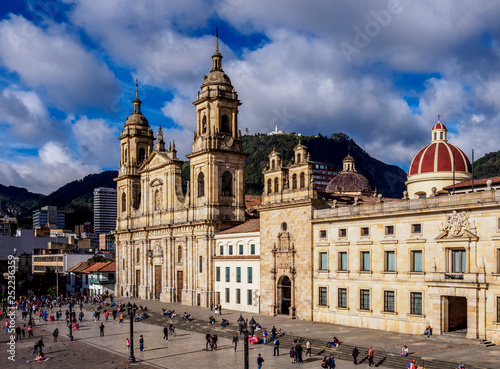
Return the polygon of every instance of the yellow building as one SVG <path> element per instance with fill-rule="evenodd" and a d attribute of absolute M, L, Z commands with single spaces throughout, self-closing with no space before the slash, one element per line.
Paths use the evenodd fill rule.
<path fill-rule="evenodd" d="M 213 69 L 205 76 L 201 88 L 194 103 L 197 115 L 197 129 L 194 133 L 191 153 L 187 156 L 190 160 L 190 181 L 184 194 L 181 187 L 181 162 L 177 157 L 174 141 L 166 148 L 160 126 L 155 147 L 153 147 L 155 138 L 147 120 L 141 112 L 141 102 L 136 91 L 133 112 L 127 119 L 120 136 L 121 150 L 120 170 L 117 178 L 118 208 L 116 235 L 116 256 L 118 277 L 115 290 L 118 296 L 134 296 L 171 302 L 175 301 L 190 305 L 208 306 L 215 299 L 213 258 L 215 247 L 214 236 L 218 231 L 245 222 L 244 183 L 245 155 L 242 150 L 242 142 L 237 120 L 239 100 L 229 78 L 222 69 L 217 39 L 216 52 L 212 55 Z"/>

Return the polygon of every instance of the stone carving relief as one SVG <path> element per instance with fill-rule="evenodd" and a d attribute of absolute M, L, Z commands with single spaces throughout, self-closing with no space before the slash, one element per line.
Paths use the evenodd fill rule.
<path fill-rule="evenodd" d="M 476 227 L 474 219 L 470 219 L 470 211 L 464 211 L 458 212 L 455 210 L 450 214 L 443 214 L 443 220 L 441 226 L 441 238 L 446 237 L 453 238 L 473 236 L 476 237 Z"/>

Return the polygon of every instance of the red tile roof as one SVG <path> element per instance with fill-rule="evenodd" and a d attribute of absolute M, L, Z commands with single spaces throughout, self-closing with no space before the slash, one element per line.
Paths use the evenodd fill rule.
<path fill-rule="evenodd" d="M 491 179 L 493 185 L 494 184 L 499 184 L 500 182 L 500 177 L 490 177 L 492 178 L 476 179 L 474 181 L 474 186 L 486 186 L 486 182 Z M 455 188 L 464 188 L 471 187 L 472 185 L 472 181 L 464 181 L 455 184 Z M 444 187 L 445 190 L 451 190 L 453 189 L 453 185 L 448 186 Z"/>
<path fill-rule="evenodd" d="M 228 229 L 222 231 L 217 234 L 223 234 L 228 234 L 243 233 L 256 232 L 260 231 L 260 219 L 251 219 L 249 220 L 248 220 L 244 223 Z"/>
<path fill-rule="evenodd" d="M 91 265 L 85 269 L 80 271 L 82 272 L 81 273 L 104 272 L 109 272 L 116 271 L 116 266 L 115 262 L 111 261 L 107 262 L 97 262 Z"/>
<path fill-rule="evenodd" d="M 75 273 L 77 272 L 81 272 L 86 269 L 93 264 L 92 263 L 92 262 L 87 261 L 85 262 L 81 262 L 66 270 L 66 272 L 71 272 Z"/>

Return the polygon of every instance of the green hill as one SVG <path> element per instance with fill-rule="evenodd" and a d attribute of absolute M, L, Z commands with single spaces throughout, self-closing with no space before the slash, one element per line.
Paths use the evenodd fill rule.
<path fill-rule="evenodd" d="M 485 154 L 486 155 L 479 159 L 474 162 L 474 178 L 477 179 L 487 178 L 500 176 L 500 151 L 496 151 L 498 152 L 493 152 Z"/>

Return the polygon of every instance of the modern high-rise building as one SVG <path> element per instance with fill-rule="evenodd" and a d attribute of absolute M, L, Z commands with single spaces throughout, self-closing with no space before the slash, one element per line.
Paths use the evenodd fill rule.
<path fill-rule="evenodd" d="M 65 215 L 64 211 L 60 210 L 55 206 L 45 206 L 40 209 L 33 211 L 33 229 L 44 228 L 56 228 L 65 229 Z"/>
<path fill-rule="evenodd" d="M 94 229 L 95 233 L 107 233 L 115 229 L 116 225 L 117 209 L 117 189 L 102 187 L 94 189 Z"/>

